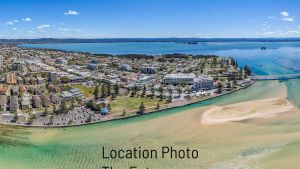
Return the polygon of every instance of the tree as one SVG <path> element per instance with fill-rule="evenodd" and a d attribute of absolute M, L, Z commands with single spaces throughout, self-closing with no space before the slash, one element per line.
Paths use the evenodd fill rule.
<path fill-rule="evenodd" d="M 63 83 L 69 83 L 70 82 L 70 78 L 66 77 L 68 76 L 64 76 L 60 78 L 60 81 Z"/>
<path fill-rule="evenodd" d="M 146 85 L 144 85 L 143 88 L 142 92 L 141 97 L 145 97 L 146 92 L 147 88 L 146 90 Z"/>
<path fill-rule="evenodd" d="M 71 101 L 71 109 L 73 110 L 75 107 L 75 101 L 74 97 Z"/>
<path fill-rule="evenodd" d="M 99 92 L 99 86 L 97 85 L 94 90 L 94 94 L 93 92 L 95 99 L 98 99 L 99 98 L 99 94 L 100 90 Z"/>
<path fill-rule="evenodd" d="M 42 116 L 47 116 L 49 113 L 48 108 L 46 106 L 44 110 L 41 115 Z"/>
<path fill-rule="evenodd" d="M 160 109 L 160 105 L 158 101 L 156 107 L 156 110 L 159 110 Z"/>
<path fill-rule="evenodd" d="M 139 114 L 143 114 L 145 110 L 144 102 L 142 101 L 139 107 L 138 115 Z"/>
<path fill-rule="evenodd" d="M 60 113 L 62 114 L 66 114 L 68 112 L 67 103 L 64 99 L 61 104 Z"/>
<path fill-rule="evenodd" d="M 163 94 L 164 90 L 162 86 L 162 84 L 159 88 L 160 100 L 163 100 Z"/>
<path fill-rule="evenodd" d="M 116 98 L 119 94 L 119 84 L 117 82 L 114 86 L 114 92 L 116 96 Z"/>
<path fill-rule="evenodd" d="M 181 95 L 182 94 L 182 90 L 179 86 L 178 88 L 176 88 L 178 94 Z"/>
<path fill-rule="evenodd" d="M 127 113 L 125 109 L 123 109 L 122 116 L 126 116 Z"/>
<path fill-rule="evenodd" d="M 151 90 L 151 98 L 153 99 L 155 95 L 155 91 L 154 88 L 149 89 Z"/>
<path fill-rule="evenodd" d="M 251 75 L 251 71 L 249 67 L 246 65 L 244 67 L 245 76 L 247 76 Z"/>
<path fill-rule="evenodd" d="M 105 90 L 106 86 L 107 85 L 103 84 L 101 86 L 101 98 L 105 98 L 106 97 L 106 93 Z"/>
<path fill-rule="evenodd" d="M 223 84 L 220 82 L 219 81 L 216 85 L 217 90 L 218 88 L 217 93 L 221 93 L 222 92 Z"/>
<path fill-rule="evenodd" d="M 110 104 L 108 104 L 107 107 L 110 112 L 112 109 Z"/>
<path fill-rule="evenodd" d="M 107 85 L 107 96 L 110 96 L 111 94 L 111 84 L 108 80 Z"/>

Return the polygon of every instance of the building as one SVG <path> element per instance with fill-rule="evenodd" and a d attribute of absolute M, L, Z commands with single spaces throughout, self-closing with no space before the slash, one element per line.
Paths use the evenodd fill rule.
<path fill-rule="evenodd" d="M 48 75 L 48 80 L 51 82 L 57 81 L 58 79 L 58 73 L 56 72 L 49 72 Z"/>
<path fill-rule="evenodd" d="M 145 76 L 140 78 L 136 81 L 135 85 L 138 86 L 143 86 L 147 84 L 153 80 L 153 77 L 149 76 Z"/>
<path fill-rule="evenodd" d="M 195 74 L 191 73 L 192 74 L 170 74 L 166 75 L 164 79 L 163 78 L 163 83 L 167 85 L 175 85 L 182 84 L 193 85 L 195 77 L 196 77 Z"/>
<path fill-rule="evenodd" d="M 28 93 L 24 93 L 22 97 L 21 106 L 22 110 L 27 109 L 29 109 L 31 107 L 30 96 Z"/>
<path fill-rule="evenodd" d="M 62 58 L 57 58 L 55 61 L 56 64 L 67 65 L 68 63 L 68 61 L 66 59 Z"/>
<path fill-rule="evenodd" d="M 48 107 L 50 106 L 51 102 L 50 98 L 47 96 L 43 94 L 43 95 L 40 96 L 40 98 L 42 102 L 43 106 Z"/>
<path fill-rule="evenodd" d="M 9 95 L 9 91 L 10 91 L 8 86 L 2 86 L 0 89 L 0 95 Z"/>
<path fill-rule="evenodd" d="M 210 90 L 214 88 L 213 79 L 213 77 L 205 76 L 200 76 L 202 77 L 195 78 L 194 81 L 193 85 L 193 89 L 197 91 L 202 90 Z"/>
<path fill-rule="evenodd" d="M 7 96 L 5 95 L 0 95 L 0 107 L 1 111 L 6 112 L 7 106 Z"/>
<path fill-rule="evenodd" d="M 42 107 L 42 103 L 40 97 L 41 96 L 35 95 L 33 97 L 32 95 L 33 107 L 36 108 L 41 108 Z"/>
<path fill-rule="evenodd" d="M 36 79 L 39 85 L 40 84 L 44 84 L 45 83 L 45 79 L 41 77 L 37 77 L 37 79 Z"/>
<path fill-rule="evenodd" d="M 21 71 L 22 70 L 22 66 L 21 62 L 14 62 L 12 65 L 12 70 L 17 71 Z"/>
<path fill-rule="evenodd" d="M 13 86 L 11 89 L 11 95 L 16 96 L 20 95 L 19 94 L 19 87 L 17 86 Z"/>
<path fill-rule="evenodd" d="M 71 93 L 68 91 L 63 91 L 61 95 L 61 97 L 65 100 L 69 100 L 73 97 L 72 93 Z"/>
<path fill-rule="evenodd" d="M 120 71 L 132 71 L 131 65 L 130 67 L 128 64 L 122 64 L 120 67 Z"/>
<path fill-rule="evenodd" d="M 156 72 L 156 68 L 154 67 L 142 67 L 141 69 L 141 73 L 148 74 L 155 74 Z"/>
<path fill-rule="evenodd" d="M 6 84 L 10 84 L 13 85 L 17 84 L 17 80 L 16 73 L 14 72 L 10 72 L 6 75 L 5 82 Z"/>
<path fill-rule="evenodd" d="M 10 111 L 18 110 L 19 105 L 18 100 L 18 96 L 10 96 L 10 100 L 9 107 Z"/>
<path fill-rule="evenodd" d="M 98 66 L 98 65 L 94 63 L 90 63 L 87 65 L 87 69 L 92 70 L 97 70 Z"/>
<path fill-rule="evenodd" d="M 61 98 L 56 95 L 52 93 L 51 95 L 50 93 L 50 98 L 52 103 L 55 105 L 59 105 L 61 101 Z"/>
<path fill-rule="evenodd" d="M 3 66 L 4 57 L 1 55 L 0 56 L 0 68 L 4 67 Z"/>

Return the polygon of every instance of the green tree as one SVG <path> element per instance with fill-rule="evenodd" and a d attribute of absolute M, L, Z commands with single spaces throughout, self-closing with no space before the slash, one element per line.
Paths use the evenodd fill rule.
<path fill-rule="evenodd" d="M 99 94 L 100 90 L 99 92 L 99 86 L 97 85 L 94 90 L 94 94 L 93 92 L 95 99 L 99 99 Z"/>
<path fill-rule="evenodd" d="M 101 86 L 101 98 L 105 98 L 106 96 L 106 85 L 103 83 Z"/>
<path fill-rule="evenodd" d="M 158 92 L 159 90 L 159 96 L 160 94 L 159 98 L 160 96 L 160 100 L 163 100 L 163 96 L 164 90 L 162 85 L 160 86 Z"/>
<path fill-rule="evenodd" d="M 116 96 L 116 98 L 119 94 L 119 92 L 120 88 L 118 83 L 117 82 L 114 86 L 114 92 Z"/>
<path fill-rule="evenodd" d="M 141 97 L 145 97 L 146 91 L 147 89 L 145 84 L 143 87 L 143 88 L 142 92 Z"/>
<path fill-rule="evenodd" d="M 68 112 L 67 103 L 64 99 L 61 104 L 60 111 L 61 114 L 66 114 Z"/>
<path fill-rule="evenodd" d="M 160 103 L 158 102 L 157 101 L 156 110 L 160 109 Z"/>
<path fill-rule="evenodd" d="M 143 114 L 145 111 L 145 106 L 143 101 L 142 101 L 139 107 L 138 114 Z"/>

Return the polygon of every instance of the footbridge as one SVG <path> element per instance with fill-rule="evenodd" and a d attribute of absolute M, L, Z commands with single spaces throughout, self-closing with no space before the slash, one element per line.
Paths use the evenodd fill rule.
<path fill-rule="evenodd" d="M 300 79 L 300 74 L 283 74 L 281 75 L 258 75 L 252 76 L 252 79 L 255 80 L 259 81 L 264 80 L 280 80 L 295 79 Z"/>

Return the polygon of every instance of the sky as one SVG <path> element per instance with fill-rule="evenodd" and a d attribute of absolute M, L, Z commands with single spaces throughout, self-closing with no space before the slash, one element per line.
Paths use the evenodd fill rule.
<path fill-rule="evenodd" d="M 300 0 L 0 0 L 0 38 L 110 38 L 152 38 L 175 37 L 214 38 L 249 38 L 272 37 L 300 37 L 300 12 L 299 8 L 300 4 Z"/>

